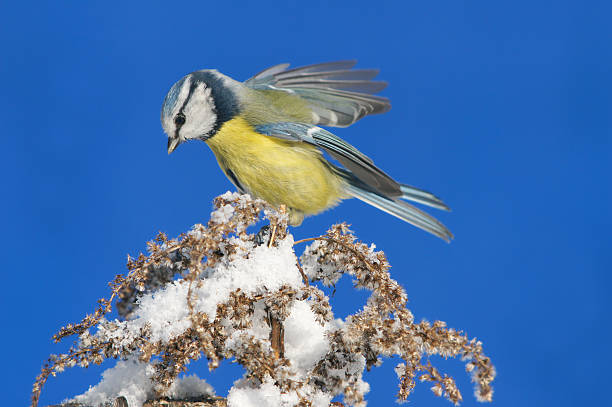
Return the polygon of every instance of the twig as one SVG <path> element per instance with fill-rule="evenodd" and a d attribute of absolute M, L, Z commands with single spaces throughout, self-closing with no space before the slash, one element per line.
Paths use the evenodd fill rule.
<path fill-rule="evenodd" d="M 281 321 L 274 317 L 269 314 L 269 322 L 271 329 L 269 337 L 272 348 L 276 357 L 277 358 L 284 358 L 284 327 Z"/>
<path fill-rule="evenodd" d="M 325 241 L 329 241 L 337 244 L 349 250 L 354 254 L 358 256 L 370 271 L 374 271 L 374 270 L 369 263 L 362 253 L 361 253 L 354 248 L 344 243 L 332 238 L 323 236 L 318 236 L 320 237 L 315 237 L 302 239 L 294 242 L 294 246 L 300 243 L 303 243 L 309 241 L 321 240 Z"/>
<path fill-rule="evenodd" d="M 304 283 L 306 286 L 310 286 L 308 277 L 306 275 L 303 270 L 303 269 L 300 264 L 299 261 L 296 261 L 296 264 L 300 273 Z"/>
<path fill-rule="evenodd" d="M 276 234 L 277 226 L 275 222 L 274 225 L 272 227 L 272 231 L 270 239 L 268 243 L 268 247 L 271 247 L 273 243 Z"/>

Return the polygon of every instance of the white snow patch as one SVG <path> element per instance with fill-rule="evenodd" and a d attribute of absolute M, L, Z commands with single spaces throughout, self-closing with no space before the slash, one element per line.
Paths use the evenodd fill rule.
<path fill-rule="evenodd" d="M 230 204 L 226 204 L 218 209 L 211 213 L 211 220 L 212 222 L 220 224 L 228 222 L 234 213 L 234 207 Z"/>
<path fill-rule="evenodd" d="M 167 397 L 175 399 L 189 399 L 204 396 L 214 396 L 215 394 L 213 387 L 204 380 L 199 378 L 194 374 L 185 376 L 179 378 L 174 382 L 166 393 Z"/>
<path fill-rule="evenodd" d="M 261 384 L 259 388 L 242 387 L 234 386 L 230 391 L 227 397 L 227 407 L 278 407 L 282 406 L 280 389 L 275 386 L 273 382 L 270 380 Z"/>
<path fill-rule="evenodd" d="M 229 262 L 221 262 L 216 265 L 213 271 L 203 281 L 202 287 L 196 293 L 197 300 L 196 305 L 197 310 L 207 313 L 212 323 L 218 304 L 225 302 L 229 298 L 229 294 L 239 288 L 248 295 L 275 291 L 286 285 L 296 289 L 301 288 L 302 280 L 296 265 L 296 260 L 292 249 L 293 240 L 291 236 L 278 242 L 278 247 L 257 246 L 251 251 L 248 259 L 242 258 L 236 258 Z"/>
<path fill-rule="evenodd" d="M 115 366 L 106 370 L 102 374 L 102 379 L 100 383 L 88 389 L 85 393 L 76 396 L 70 401 L 93 406 L 100 405 L 113 400 L 121 396 L 125 397 L 130 407 L 141 407 L 146 400 L 154 396 L 153 386 L 151 378 L 156 372 L 152 365 L 135 360 L 117 361 Z M 214 394 L 213 388 L 203 380 L 193 376 L 188 376 L 176 380 L 167 392 L 168 397 L 181 398 L 188 398 Z"/>
<path fill-rule="evenodd" d="M 314 313 L 308 303 L 304 301 L 295 301 L 289 316 L 284 320 L 285 337 L 285 356 L 292 361 L 292 367 L 298 370 L 300 376 L 305 377 L 312 370 L 319 360 L 325 356 L 329 348 L 329 341 L 325 334 L 327 328 L 316 321 Z"/>
<path fill-rule="evenodd" d="M 248 295 L 260 292 L 277 290 L 284 285 L 298 289 L 302 283 L 293 252 L 293 239 L 289 237 L 279 242 L 277 247 L 258 246 L 251 250 L 249 258 L 233 258 L 229 261 L 221 261 L 212 269 L 206 271 L 200 288 L 195 283 L 192 287 L 196 310 L 207 314 L 211 323 L 215 317 L 217 305 L 228 300 L 230 293 L 239 288 Z M 168 284 L 162 289 L 144 296 L 139 301 L 138 309 L 134 312 L 133 319 L 127 322 L 128 329 L 135 334 L 147 323 L 151 329 L 151 340 L 166 342 L 182 333 L 191 326 L 187 302 L 189 283 L 183 279 Z"/>
<path fill-rule="evenodd" d="M 268 376 L 265 381 L 257 388 L 250 387 L 248 382 L 242 379 L 235 382 L 227 397 L 227 407 L 290 407 L 297 406 L 300 401 L 299 397 L 296 392 L 281 393 L 280 390 Z M 332 396 L 315 389 L 307 385 L 300 390 L 301 396 L 310 401 L 313 407 L 329 407 Z"/>
<path fill-rule="evenodd" d="M 133 332 L 148 323 L 152 333 L 151 341 L 156 341 L 160 340 L 165 343 L 171 339 L 181 334 L 191 326 L 187 301 L 187 296 L 189 285 L 185 280 L 180 280 L 169 283 L 163 288 L 157 291 L 142 297 L 139 302 L 138 308 L 129 324 Z"/>

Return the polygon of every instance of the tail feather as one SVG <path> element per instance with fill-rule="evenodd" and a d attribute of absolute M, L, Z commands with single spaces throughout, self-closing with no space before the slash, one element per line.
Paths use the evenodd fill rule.
<path fill-rule="evenodd" d="M 455 236 L 441 223 L 431 216 L 411 205 L 403 201 L 390 199 L 377 194 L 349 184 L 346 189 L 351 195 L 371 205 L 432 234 L 448 242 Z"/>
<path fill-rule="evenodd" d="M 442 200 L 431 193 L 409 185 L 401 184 L 400 187 L 401 191 L 403 194 L 400 198 L 409 200 L 423 204 L 432 207 L 443 210 L 450 211 L 450 209 Z"/>

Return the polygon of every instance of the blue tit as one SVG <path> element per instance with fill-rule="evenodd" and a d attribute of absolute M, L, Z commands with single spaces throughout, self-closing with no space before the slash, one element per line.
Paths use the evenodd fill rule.
<path fill-rule="evenodd" d="M 390 109 L 389 99 L 374 95 L 386 87 L 386 82 L 372 81 L 378 70 L 351 70 L 357 61 L 339 61 L 288 69 L 289 64 L 276 65 L 261 72 L 244 82 L 237 81 L 214 70 L 201 70 L 188 74 L 173 85 L 164 99 L 161 115 L 162 126 L 168 137 L 168 154 L 172 153 L 178 145 L 188 140 L 203 140 L 211 148 L 222 170 L 239 191 L 262 199 L 275 206 L 285 205 L 289 212 L 289 224 L 296 226 L 301 224 L 304 216 L 316 214 L 334 206 L 344 199 L 355 197 L 447 241 L 454 237 L 443 224 L 405 201 L 409 200 L 443 210 L 449 209 L 441 200 L 429 192 L 397 182 L 375 165 L 372 160 L 348 143 L 319 126 L 346 127 L 368 115 L 386 112 Z M 329 161 L 324 153 L 336 161 Z"/>

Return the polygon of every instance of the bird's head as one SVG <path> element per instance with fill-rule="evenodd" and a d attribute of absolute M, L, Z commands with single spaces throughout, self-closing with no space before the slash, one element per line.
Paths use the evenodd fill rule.
<path fill-rule="evenodd" d="M 179 144 L 185 141 L 196 139 L 205 140 L 213 136 L 223 122 L 229 120 L 228 116 L 233 116 L 237 108 L 236 96 L 232 90 L 233 81 L 213 70 L 204 70 L 188 74 L 173 85 L 167 94 L 164 100 L 161 113 L 161 122 L 164 130 L 168 137 L 168 153 L 173 152 Z"/>

